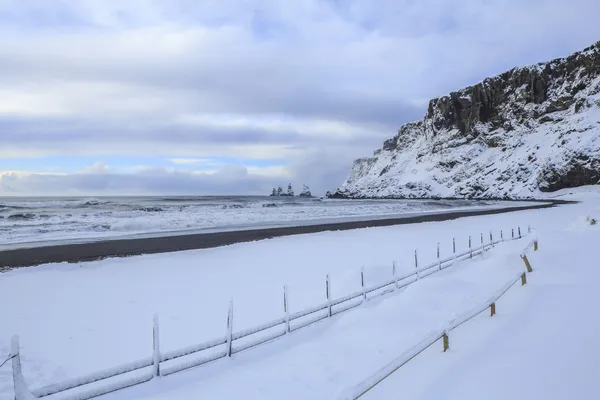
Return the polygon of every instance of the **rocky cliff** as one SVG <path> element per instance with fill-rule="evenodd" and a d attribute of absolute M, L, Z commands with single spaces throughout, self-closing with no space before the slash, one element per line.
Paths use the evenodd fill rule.
<path fill-rule="evenodd" d="M 350 176 L 332 197 L 371 198 L 537 198 L 548 192 L 564 188 L 600 183 L 600 41 L 593 46 L 567 57 L 531 66 L 516 68 L 472 86 L 431 101 L 424 119 L 403 125 L 395 136 L 387 141 L 372 156 L 355 160 Z"/>

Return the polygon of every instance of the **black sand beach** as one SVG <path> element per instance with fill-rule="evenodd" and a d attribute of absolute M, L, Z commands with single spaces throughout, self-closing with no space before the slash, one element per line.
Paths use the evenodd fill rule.
<path fill-rule="evenodd" d="M 67 244 L 61 244 L 30 248 L 22 248 L 10 250 L 0 251 L 0 271 L 16 267 L 32 266 L 47 263 L 91 261 L 111 257 L 119 257 L 217 247 L 237 243 L 268 239 L 283 236 L 331 231 L 355 229 L 427 222 L 444 221 L 463 217 L 489 215 L 523 210 L 547 208 L 562 204 L 569 204 L 567 201 L 554 200 L 539 204 L 509 207 L 500 209 L 453 211 L 375 220 L 332 223 L 314 225 L 221 232 L 215 233 L 187 234 L 172 236 L 126 239 L 115 239 L 87 243 Z"/>

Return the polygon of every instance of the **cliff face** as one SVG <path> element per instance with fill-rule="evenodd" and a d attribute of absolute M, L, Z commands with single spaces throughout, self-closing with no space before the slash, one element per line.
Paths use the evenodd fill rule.
<path fill-rule="evenodd" d="M 600 41 L 593 46 L 567 57 L 532 66 L 516 68 L 472 86 L 431 101 L 423 120 L 406 124 L 371 157 L 355 160 L 350 176 L 335 193 L 334 197 L 389 197 L 408 198 L 431 197 L 462 198 L 537 198 L 543 193 L 565 188 L 600 183 Z"/>

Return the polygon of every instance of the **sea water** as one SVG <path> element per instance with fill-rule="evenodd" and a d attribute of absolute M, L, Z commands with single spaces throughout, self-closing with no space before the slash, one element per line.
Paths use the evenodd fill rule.
<path fill-rule="evenodd" d="M 69 240 L 84 241 L 92 239 L 96 240 L 133 235 L 162 235 L 192 232 L 217 231 L 277 226 L 289 226 L 306 224 L 395 217 L 417 212 L 431 212 L 443 210 L 498 206 L 499 202 L 494 201 L 442 200 L 342 200 L 322 198 L 240 196 L 189 196 L 172 197 L 157 196 L 153 197 L 101 197 L 93 198 L 71 197 L 0 197 L 0 246 L 24 243 L 45 243 Z"/>

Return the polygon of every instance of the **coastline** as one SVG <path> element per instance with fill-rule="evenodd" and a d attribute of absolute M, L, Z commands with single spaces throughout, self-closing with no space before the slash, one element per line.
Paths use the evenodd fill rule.
<path fill-rule="evenodd" d="M 379 227 L 426 222 L 437 222 L 465 217 L 489 215 L 516 211 L 549 208 L 574 202 L 564 200 L 543 200 L 544 204 L 540 204 L 491 209 L 440 212 L 382 219 L 329 223 L 286 227 L 266 228 L 207 233 L 187 234 L 141 238 L 111 239 L 100 241 L 66 244 L 59 244 L 29 248 L 20 248 L 0 251 L 0 272 L 15 268 L 51 263 L 67 262 L 71 263 L 91 261 L 112 257 L 123 257 L 209 248 L 286 236 L 321 232 Z"/>

